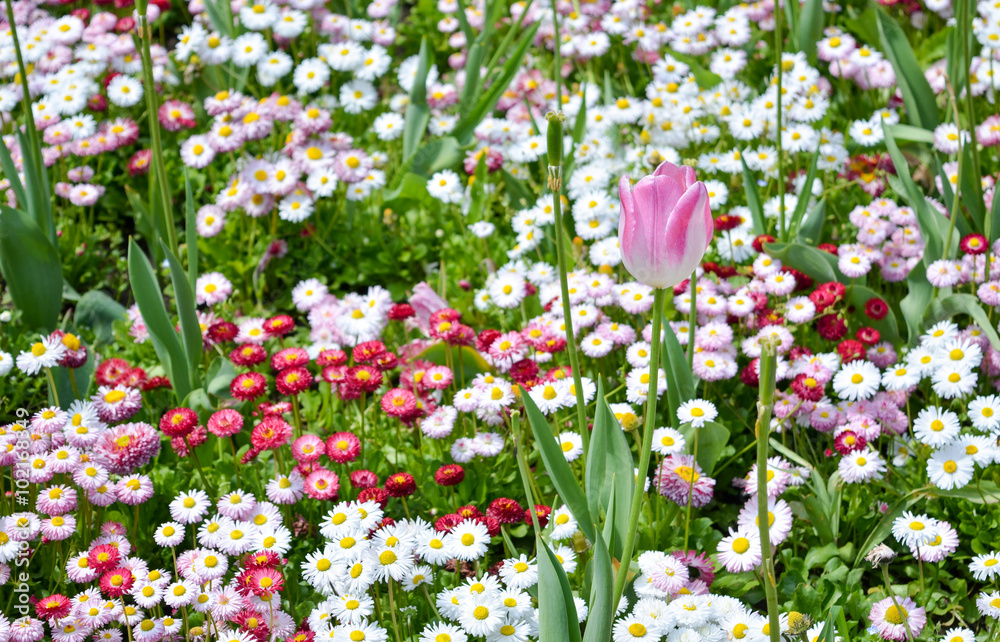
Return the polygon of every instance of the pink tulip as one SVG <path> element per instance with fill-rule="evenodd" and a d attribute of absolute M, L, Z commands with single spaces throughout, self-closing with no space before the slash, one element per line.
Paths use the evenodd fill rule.
<path fill-rule="evenodd" d="M 696 179 L 694 170 L 689 166 L 678 167 L 665 161 L 649 176 L 643 177 L 631 190 L 629 176 L 623 176 L 619 183 L 620 202 L 619 241 L 623 264 L 638 281 L 655 288 L 671 288 L 690 276 L 701 260 L 713 237 L 714 225 L 710 210 L 708 193 L 704 184 Z"/>

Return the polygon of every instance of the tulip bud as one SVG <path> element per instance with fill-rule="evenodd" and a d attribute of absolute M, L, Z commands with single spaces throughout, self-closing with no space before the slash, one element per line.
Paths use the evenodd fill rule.
<path fill-rule="evenodd" d="M 547 147 L 548 165 L 551 167 L 560 166 L 562 162 L 563 144 L 563 124 L 565 117 L 562 112 L 548 112 L 546 118 L 548 122 L 547 135 Z"/>
<path fill-rule="evenodd" d="M 638 281 L 655 288 L 670 288 L 688 278 L 701 261 L 714 233 L 714 222 L 710 212 L 708 192 L 704 184 L 697 180 L 693 168 L 676 166 L 665 161 L 649 176 L 644 177 L 632 188 L 628 176 L 623 176 L 619 183 L 620 206 L 619 241 L 623 264 Z"/>

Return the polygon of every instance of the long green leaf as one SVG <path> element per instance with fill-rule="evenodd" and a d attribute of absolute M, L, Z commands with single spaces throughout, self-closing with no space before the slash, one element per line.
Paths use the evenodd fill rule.
<path fill-rule="evenodd" d="M 199 275 L 198 266 L 199 261 L 198 244 L 198 236 L 196 222 L 195 203 L 188 169 L 186 166 L 184 170 L 185 186 L 185 224 L 186 244 L 188 263 L 188 278 L 192 292 L 197 292 L 196 283 Z"/>
<path fill-rule="evenodd" d="M 979 300 L 976 296 L 966 293 L 960 293 L 933 300 L 927 307 L 924 317 L 925 326 L 962 314 L 967 315 L 981 328 L 995 349 L 1000 350 L 1000 340 L 995 327 L 990 321 Z"/>
<path fill-rule="evenodd" d="M 74 314 L 74 321 L 77 326 L 88 328 L 95 334 L 96 343 L 109 343 L 113 338 L 113 323 L 127 318 L 127 309 L 101 290 L 90 290 L 84 294 L 76 304 Z"/>
<path fill-rule="evenodd" d="M 580 627 L 571 589 L 565 572 L 555 555 L 541 537 L 536 537 L 536 544 L 538 563 L 539 642 L 581 642 Z"/>
<path fill-rule="evenodd" d="M 614 536 L 611 540 L 611 549 L 619 557 L 628 528 L 628 518 L 634 486 L 634 475 L 630 474 L 634 467 L 634 462 L 628 442 L 604 396 L 603 383 L 599 381 L 597 402 L 585 476 L 585 488 L 588 507 L 592 518 L 598 519 L 603 509 L 606 523 L 612 521 Z M 612 495 L 621 498 L 617 511 L 613 518 L 610 505 Z"/>
<path fill-rule="evenodd" d="M 697 462 L 706 475 L 711 475 L 730 437 L 730 432 L 724 425 L 714 422 L 707 422 L 700 428 L 695 428 L 689 424 L 682 425 L 681 431 L 690 447 L 694 444 L 696 430 L 697 431 L 698 447 Z"/>
<path fill-rule="evenodd" d="M 822 0 L 806 0 L 802 8 L 799 18 L 798 30 L 799 50 L 805 53 L 811 64 L 815 65 L 817 58 L 817 42 L 822 36 L 825 13 Z"/>
<path fill-rule="evenodd" d="M 475 129 L 487 114 L 493 110 L 498 100 L 522 66 L 522 62 L 526 51 L 541 23 L 536 22 L 524 31 L 517 45 L 511 53 L 510 57 L 504 65 L 499 76 L 493 80 L 489 89 L 484 92 L 476 106 L 461 118 L 454 131 L 454 135 L 462 145 L 467 144 L 471 138 Z"/>
<path fill-rule="evenodd" d="M 919 500 L 918 491 L 911 491 L 895 502 L 885 513 L 878 523 L 876 527 L 866 538 L 864 542 L 858 550 L 857 556 L 854 562 L 856 568 L 872 548 L 881 543 L 891 532 L 893 521 L 911 506 Z"/>
<path fill-rule="evenodd" d="M 789 225 L 787 234 L 783 231 L 783 238 L 786 240 L 797 234 L 803 218 L 812 197 L 812 186 L 816 177 L 818 164 L 819 150 L 813 154 L 805 180 Z"/>
<path fill-rule="evenodd" d="M 1000 233 L 1000 189 L 995 189 L 989 213 L 984 222 L 984 233 L 990 245 L 994 242 Z"/>
<path fill-rule="evenodd" d="M 169 264 L 171 281 L 174 289 L 175 304 L 180 321 L 181 331 L 188 369 L 187 375 L 193 389 L 199 387 L 198 365 L 200 365 L 203 347 L 203 338 L 196 310 L 196 301 L 194 290 L 187 278 L 180 261 L 161 239 L 161 246 Z"/>
<path fill-rule="evenodd" d="M 894 69 L 898 86 L 902 94 L 908 117 L 915 125 L 932 131 L 939 123 L 938 110 L 935 96 L 913 52 L 906 35 L 896 22 L 881 9 L 873 4 L 876 25 L 881 41 L 883 50 Z"/>
<path fill-rule="evenodd" d="M 695 397 L 695 387 L 694 376 L 690 368 L 685 354 L 672 327 L 668 325 L 664 329 L 661 355 L 661 365 L 668 379 L 667 392 L 668 410 L 672 427 L 679 428 L 679 421 L 677 417 L 677 409 L 684 403 Z"/>
<path fill-rule="evenodd" d="M 128 271 L 134 297 L 147 327 L 151 341 L 160 360 L 169 374 L 172 386 L 178 399 L 182 400 L 192 391 L 186 354 L 173 324 L 168 315 L 156 274 L 148 258 L 131 237 L 129 238 Z"/>
<path fill-rule="evenodd" d="M 895 131 L 892 125 L 883 124 L 886 146 L 895 167 L 896 174 L 903 187 L 902 195 L 915 211 L 925 244 L 924 257 L 924 265 L 928 266 L 934 261 L 942 257 L 944 248 L 943 240 L 946 234 L 947 220 L 941 215 L 930 207 L 921 191 L 913 180 L 906 160 L 895 141 Z"/>
<path fill-rule="evenodd" d="M 922 322 L 923 316 L 932 299 L 933 289 L 926 277 L 926 272 L 918 266 L 909 273 L 907 280 L 907 294 L 900 302 L 900 309 L 908 331 L 908 341 L 909 345 L 915 345 L 922 331 Z"/>
<path fill-rule="evenodd" d="M 976 229 L 980 233 L 984 230 L 985 220 L 985 207 L 980 174 L 975 167 L 973 149 L 971 144 L 962 146 L 962 169 L 960 179 L 960 198 L 969 214 Z M 960 216 L 956 223 L 962 220 Z"/>
<path fill-rule="evenodd" d="M 611 639 L 611 633 L 614 620 L 615 608 L 612 603 L 614 578 L 610 553 L 602 535 L 599 531 L 593 548 L 594 553 L 591 564 L 593 574 L 589 605 L 589 613 L 583 638 L 583 642 L 605 642 Z"/>
<path fill-rule="evenodd" d="M 758 236 L 766 233 L 762 202 L 758 191 L 757 186 L 750 169 L 741 155 L 741 161 L 743 170 L 744 186 L 747 205 L 751 212 L 754 232 Z"/>
<path fill-rule="evenodd" d="M 15 306 L 21 311 L 24 324 L 30 329 L 50 331 L 56 329 L 62 300 L 63 280 L 59 253 L 33 218 L 23 211 L 0 205 L 0 269 Z"/>
<path fill-rule="evenodd" d="M 779 260 L 784 264 L 802 272 L 818 282 L 824 282 L 839 281 L 846 284 L 851 281 L 837 270 L 837 259 L 834 255 L 811 246 L 800 243 L 768 243 L 763 246 L 771 257 Z"/>
<path fill-rule="evenodd" d="M 417 71 L 410 93 L 410 101 L 405 111 L 403 141 L 403 158 L 409 158 L 415 151 L 426 130 L 430 117 L 430 111 L 426 99 L 426 81 L 430 63 L 429 46 L 425 35 L 421 42 Z"/>
<path fill-rule="evenodd" d="M 808 245 L 813 246 L 818 245 L 821 239 L 825 220 L 826 200 L 820 200 L 807 214 L 798 229 L 796 236 L 798 240 L 803 242 Z"/>
<path fill-rule="evenodd" d="M 890 306 L 888 314 L 882 320 L 875 320 L 863 315 L 864 306 L 871 298 L 881 298 L 876 292 L 867 287 L 855 284 L 851 291 L 851 303 L 862 324 L 871 326 L 880 332 L 881 338 L 895 344 L 900 341 L 899 329 L 895 314 Z"/>
<path fill-rule="evenodd" d="M 19 208 L 27 208 L 27 196 L 9 151 L 5 143 L 0 138 L 0 170 L 2 168 L 4 177 L 9 180 Z"/>
<path fill-rule="evenodd" d="M 542 459 L 557 492 L 577 520 L 580 529 L 590 542 L 595 541 L 595 521 L 589 511 L 587 500 L 563 453 L 562 449 L 553 436 L 549 424 L 529 395 L 525 394 L 522 399 Z"/>

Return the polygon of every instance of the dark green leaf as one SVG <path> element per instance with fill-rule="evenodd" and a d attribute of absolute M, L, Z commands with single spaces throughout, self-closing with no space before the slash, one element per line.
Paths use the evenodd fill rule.
<path fill-rule="evenodd" d="M 15 307 L 21 311 L 24 324 L 30 329 L 50 331 L 56 329 L 62 300 L 63 280 L 59 254 L 35 220 L 25 212 L 0 205 L 0 269 Z"/>
<path fill-rule="evenodd" d="M 765 248 L 771 257 L 780 260 L 783 264 L 800 271 L 818 282 L 839 281 L 846 284 L 850 283 L 850 279 L 844 276 L 837 268 L 837 257 L 825 251 L 800 243 L 766 243 Z"/>
<path fill-rule="evenodd" d="M 907 278 L 907 294 L 900 302 L 900 310 L 907 327 L 908 334 L 907 338 L 909 345 L 915 345 L 922 331 L 922 319 L 932 299 L 933 289 L 926 277 L 925 271 L 918 266 L 910 272 Z"/>
<path fill-rule="evenodd" d="M 924 315 L 924 323 L 925 327 L 940 321 L 952 318 L 957 315 L 968 315 L 983 331 L 995 349 L 1000 350 L 1000 340 L 995 327 L 990 321 L 978 298 L 974 295 L 966 293 L 958 293 L 931 301 Z"/>
<path fill-rule="evenodd" d="M 532 41 L 540 23 L 536 22 L 526 29 L 503 67 L 499 76 L 495 78 L 489 88 L 482 94 L 478 103 L 460 119 L 454 131 L 454 135 L 461 145 L 468 143 L 478 125 L 488 114 L 492 112 L 497 102 L 516 74 L 521 68 L 525 53 Z"/>
<path fill-rule="evenodd" d="M 820 200 L 808 213 L 805 217 L 798 230 L 796 236 L 798 240 L 803 242 L 808 245 L 816 246 L 821 242 L 826 212 L 826 204 L 825 200 Z"/>
<path fill-rule="evenodd" d="M 697 462 L 706 475 L 711 475 L 727 443 L 730 436 L 729 430 L 721 424 L 714 422 L 707 422 L 700 428 L 695 428 L 690 424 L 683 424 L 680 429 L 685 438 L 689 450 L 693 450 L 697 437 Z"/>
<path fill-rule="evenodd" d="M 186 244 L 188 263 L 188 278 L 192 293 L 197 291 L 196 285 L 199 273 L 198 266 L 199 258 L 197 242 L 198 238 L 194 197 L 188 169 L 184 167 L 185 189 L 185 222 Z"/>
<path fill-rule="evenodd" d="M 581 642 L 580 627 L 571 589 L 565 572 L 555 555 L 541 537 L 536 537 L 538 569 L 539 633 L 538 638 L 539 642 Z"/>
<path fill-rule="evenodd" d="M 695 382 L 685 354 L 672 327 L 668 325 L 663 330 L 664 337 L 661 350 L 661 365 L 667 377 L 667 395 L 669 417 L 671 425 L 675 429 L 679 427 L 679 421 L 677 417 L 677 411 L 681 404 L 695 397 Z"/>
<path fill-rule="evenodd" d="M 2 169 L 4 177 L 9 180 L 19 208 L 26 208 L 28 204 L 27 196 L 18 174 L 14 162 L 6 145 L 0 138 L 0 169 Z"/>
<path fill-rule="evenodd" d="M 813 155 L 810 164 L 803 186 L 790 222 L 786 231 L 782 230 L 781 233 L 786 240 L 797 233 L 803 217 L 809 205 L 812 195 L 812 186 L 816 177 L 819 154 L 818 149 Z"/>
<path fill-rule="evenodd" d="M 766 233 L 766 228 L 762 206 L 762 202 L 758 191 L 756 182 L 750 169 L 741 155 L 741 161 L 743 170 L 744 186 L 747 203 L 747 205 L 751 212 L 753 227 L 755 235 L 761 235 Z"/>
<path fill-rule="evenodd" d="M 615 609 L 612 604 L 614 579 L 611 557 L 607 546 L 601 533 L 599 531 L 594 546 L 594 555 L 590 565 L 593 575 L 589 604 L 590 609 L 582 642 L 605 642 L 611 639 L 611 633 L 614 620 Z"/>
<path fill-rule="evenodd" d="M 805 53 L 811 64 L 816 65 L 817 57 L 817 48 L 816 44 L 822 36 L 825 13 L 822 0 L 805 0 L 799 18 L 798 30 L 799 50 Z"/>
<path fill-rule="evenodd" d="M 98 343 L 109 343 L 113 337 L 113 323 L 127 318 L 127 309 L 102 291 L 98 290 L 92 290 L 85 293 L 75 305 L 74 320 L 77 326 L 88 328 L 95 334 L 95 338 Z"/>
<path fill-rule="evenodd" d="M 153 268 L 145 254 L 130 237 L 129 243 L 128 264 L 129 279 L 136 302 L 149 332 L 150 339 L 161 362 L 169 374 L 170 380 L 178 400 L 183 400 L 192 391 L 186 354 L 165 306 L 162 293 Z"/>
<path fill-rule="evenodd" d="M 871 326 L 880 332 L 881 338 L 897 345 L 900 341 L 898 325 L 892 307 L 889 305 L 889 313 L 881 320 L 871 319 L 864 315 L 864 307 L 868 300 L 882 297 L 874 291 L 864 286 L 855 284 L 850 290 L 851 294 L 851 302 L 862 324 Z"/>
<path fill-rule="evenodd" d="M 591 517 L 596 520 L 604 510 L 606 522 L 612 519 L 610 504 L 612 494 L 621 499 L 613 523 L 612 551 L 619 557 L 628 528 L 628 515 L 634 487 L 634 475 L 628 474 L 634 467 L 633 458 L 627 440 L 607 402 L 604 395 L 603 383 L 599 382 L 594 424 L 586 463 L 585 488 L 588 507 Z"/>
<path fill-rule="evenodd" d="M 197 305 L 194 291 L 189 282 L 180 261 L 161 239 L 161 246 L 167 259 L 170 269 L 170 275 L 174 291 L 175 303 L 180 321 L 181 331 L 188 369 L 188 379 L 191 383 L 192 388 L 198 388 L 199 384 L 198 367 L 201 361 L 203 346 L 203 339 L 196 309 Z"/>
<path fill-rule="evenodd" d="M 913 52 L 906 35 L 896 22 L 879 7 L 874 8 L 875 23 L 882 43 L 882 49 L 893 67 L 908 117 L 915 125 L 932 131 L 939 123 L 936 98 Z"/>
<path fill-rule="evenodd" d="M 407 159 L 413 154 L 425 132 L 430 118 L 430 112 L 426 99 L 426 81 L 429 68 L 431 64 L 430 59 L 429 46 L 425 35 L 421 42 L 417 70 L 410 93 L 410 101 L 406 108 L 404 122 L 403 145 L 403 158 Z"/>
<path fill-rule="evenodd" d="M 577 520 L 580 529 L 590 542 L 595 541 L 595 521 L 589 511 L 587 499 L 566 459 L 562 449 L 554 437 L 548 422 L 529 395 L 523 394 L 522 400 L 542 459 L 557 492 Z"/>

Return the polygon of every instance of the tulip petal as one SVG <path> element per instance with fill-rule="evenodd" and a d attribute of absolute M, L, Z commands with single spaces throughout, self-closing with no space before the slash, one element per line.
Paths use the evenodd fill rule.
<path fill-rule="evenodd" d="M 677 166 L 667 161 L 663 161 L 654 171 L 653 176 L 662 176 L 670 178 L 680 184 L 686 190 L 697 181 L 695 172 L 693 168 L 689 166 Z"/>
<path fill-rule="evenodd" d="M 697 267 L 711 241 L 714 231 L 714 225 L 710 210 L 707 189 L 703 183 L 696 181 L 680 198 L 677 202 L 665 231 L 665 255 L 669 260 L 670 271 L 674 272 L 674 285 L 681 282 Z"/>

